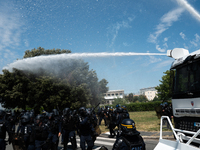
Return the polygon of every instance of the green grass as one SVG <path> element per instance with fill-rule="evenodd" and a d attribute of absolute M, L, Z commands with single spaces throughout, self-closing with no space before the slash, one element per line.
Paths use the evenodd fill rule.
<path fill-rule="evenodd" d="M 157 115 L 156 117 L 156 112 L 154 111 L 143 111 L 139 112 L 130 112 L 129 115 L 130 113 L 130 118 L 135 121 L 136 127 L 138 131 L 159 131 L 160 129 L 160 119 L 158 119 Z"/>
<path fill-rule="evenodd" d="M 160 119 L 158 119 L 157 115 L 156 117 L 156 112 L 154 111 L 142 111 L 138 112 L 129 112 L 130 116 L 131 119 L 135 121 L 136 127 L 137 130 L 140 131 L 160 131 Z M 100 130 L 101 128 L 102 133 L 109 132 L 109 128 L 108 130 L 104 124 L 104 122 L 103 120 L 100 126 Z"/>

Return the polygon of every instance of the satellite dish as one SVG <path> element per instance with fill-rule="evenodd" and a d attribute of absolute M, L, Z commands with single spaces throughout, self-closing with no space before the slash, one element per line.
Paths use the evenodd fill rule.
<path fill-rule="evenodd" d="M 187 49 L 181 48 L 175 48 L 172 50 L 167 50 L 167 56 L 169 57 L 173 57 L 171 58 L 177 59 L 189 54 L 189 51 Z"/>

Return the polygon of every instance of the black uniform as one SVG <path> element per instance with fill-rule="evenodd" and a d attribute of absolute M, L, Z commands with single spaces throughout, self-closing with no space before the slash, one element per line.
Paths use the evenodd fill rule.
<path fill-rule="evenodd" d="M 22 147 L 27 150 L 34 150 L 34 125 L 33 127 L 31 123 L 30 125 L 30 116 L 27 114 L 26 114 L 22 116 L 21 119 L 21 124 L 18 128 L 17 135 L 21 134 L 20 135 L 19 137 L 21 137 L 20 140 L 21 140 L 19 144 Z"/>
<path fill-rule="evenodd" d="M 76 125 L 77 121 L 75 116 L 72 115 L 72 110 L 71 112 L 69 108 L 65 108 L 63 111 L 62 126 L 62 136 L 63 138 L 64 150 L 68 149 L 67 148 L 67 147 L 69 140 L 70 139 L 72 146 L 72 148 L 73 150 L 77 148 L 76 141 L 76 137 L 75 139 L 76 135 L 75 136 Z"/>
<path fill-rule="evenodd" d="M 121 133 L 115 142 L 113 146 L 113 150 L 145 150 L 145 144 L 142 137 L 141 138 L 140 133 L 136 130 L 135 126 L 135 122 L 133 120 L 129 119 L 124 119 L 120 125 L 121 131 Z"/>
<path fill-rule="evenodd" d="M 91 137 L 93 131 L 92 130 L 93 128 L 89 118 L 87 115 L 86 110 L 84 107 L 81 107 L 79 110 L 79 115 L 80 113 L 79 120 L 78 128 L 80 139 L 80 146 L 82 150 L 85 150 L 85 144 L 86 142 L 88 147 L 87 150 L 92 150 L 92 148 L 94 145 L 94 143 L 92 139 L 92 135 Z"/>
<path fill-rule="evenodd" d="M 10 132 L 7 125 L 6 120 L 4 118 L 5 112 L 2 110 L 0 110 L 0 150 L 5 150 L 6 148 L 5 138 L 6 136 L 6 132 L 8 132 L 9 136 L 9 145 L 11 141 L 11 139 Z"/>

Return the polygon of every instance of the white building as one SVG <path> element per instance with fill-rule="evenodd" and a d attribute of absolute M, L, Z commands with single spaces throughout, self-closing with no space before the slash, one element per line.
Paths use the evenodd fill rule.
<path fill-rule="evenodd" d="M 146 88 L 140 89 L 140 95 L 145 95 L 149 101 L 152 101 L 156 95 L 157 93 L 157 89 L 156 91 L 155 87 L 148 87 L 150 88 Z"/>
<path fill-rule="evenodd" d="M 124 98 L 124 90 L 111 90 L 106 93 L 104 93 L 104 97 L 106 105 L 107 104 L 112 104 L 114 100 L 114 99 L 119 98 Z"/>

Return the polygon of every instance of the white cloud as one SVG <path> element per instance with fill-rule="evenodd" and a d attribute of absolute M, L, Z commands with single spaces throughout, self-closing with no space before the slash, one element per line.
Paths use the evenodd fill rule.
<path fill-rule="evenodd" d="M 156 49 L 160 52 L 165 52 L 165 49 L 161 49 L 158 44 L 157 46 L 156 44 Z"/>
<path fill-rule="evenodd" d="M 164 43 L 163 46 L 167 48 L 168 48 L 168 47 L 167 43 Z"/>
<path fill-rule="evenodd" d="M 181 38 L 185 40 L 185 35 L 182 31 L 180 34 Z"/>
<path fill-rule="evenodd" d="M 184 7 L 193 17 L 199 21 L 200 21 L 200 16 L 199 12 L 198 12 L 185 0 L 176 0 L 180 6 Z"/>
<path fill-rule="evenodd" d="M 21 29 L 23 25 L 23 23 L 20 19 L 20 13 L 12 10 L 14 10 L 12 6 L 12 5 L 5 4 L 1 3 L 0 10 L 0 36 L 0 51 L 3 50 L 4 50 L 7 48 L 13 48 L 20 45 L 22 31 Z"/>
<path fill-rule="evenodd" d="M 156 31 L 152 34 L 149 35 L 148 41 L 152 43 L 157 43 L 157 38 L 172 25 L 173 22 L 177 21 L 179 17 L 184 10 L 183 8 L 178 8 L 174 10 L 173 10 L 162 16 L 161 20 L 160 18 L 160 22 L 156 27 Z"/>
<path fill-rule="evenodd" d="M 195 39 L 194 39 L 191 41 L 189 42 L 196 47 L 197 47 L 200 40 L 200 36 L 197 34 L 195 34 Z"/>
<path fill-rule="evenodd" d="M 168 40 L 168 38 L 166 36 L 164 39 L 164 42 L 167 42 Z"/>
<path fill-rule="evenodd" d="M 107 35 L 109 39 L 111 42 L 109 42 L 109 47 L 112 47 L 113 46 L 118 35 L 119 30 L 122 28 L 131 28 L 131 25 L 130 27 L 129 22 L 133 21 L 134 18 L 129 17 L 128 20 L 129 21 L 126 21 L 118 22 L 111 26 L 107 28 L 108 30 L 108 31 Z"/>
<path fill-rule="evenodd" d="M 183 44 L 185 49 L 189 49 L 189 48 L 185 43 Z"/>

